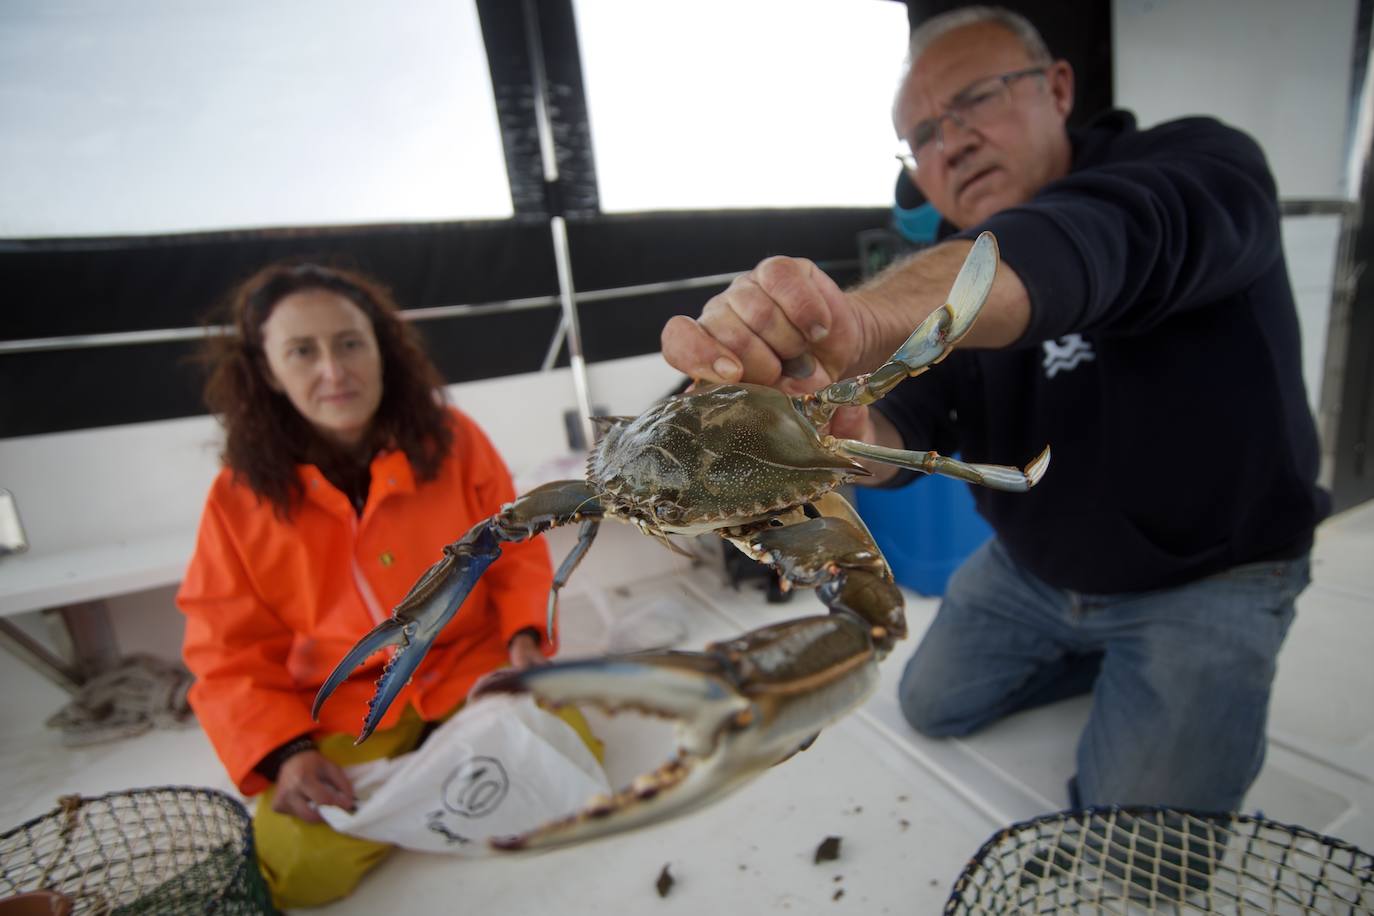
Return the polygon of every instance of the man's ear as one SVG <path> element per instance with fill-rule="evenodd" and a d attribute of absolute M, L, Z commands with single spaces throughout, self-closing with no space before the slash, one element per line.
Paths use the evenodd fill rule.
<path fill-rule="evenodd" d="M 1073 110 L 1075 78 L 1072 66 L 1066 59 L 1058 59 L 1048 68 L 1047 73 L 1049 85 L 1056 111 L 1066 121 Z"/>

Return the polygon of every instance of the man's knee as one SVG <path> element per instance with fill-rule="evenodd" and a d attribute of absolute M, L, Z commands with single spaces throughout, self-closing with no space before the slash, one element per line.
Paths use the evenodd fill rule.
<path fill-rule="evenodd" d="M 968 723 L 949 716 L 937 704 L 921 703 L 909 704 L 903 700 L 901 707 L 904 716 L 914 730 L 926 737 L 937 738 L 960 737 L 971 733 L 975 729 Z"/>
<path fill-rule="evenodd" d="M 899 706 L 908 723 L 920 734 L 933 738 L 955 737 L 968 734 L 974 730 L 974 725 L 950 707 L 948 686 L 938 674 L 932 677 L 928 669 L 921 665 L 919 653 L 907 663 L 898 690 Z"/>

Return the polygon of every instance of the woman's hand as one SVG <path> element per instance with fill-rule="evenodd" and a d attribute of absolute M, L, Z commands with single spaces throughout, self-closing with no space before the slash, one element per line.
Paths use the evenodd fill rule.
<path fill-rule="evenodd" d="M 547 660 L 540 650 L 538 638 L 532 635 L 530 631 L 521 631 L 512 638 L 508 647 L 511 666 L 519 671 L 532 667 L 547 664 Z"/>
<path fill-rule="evenodd" d="M 296 753 L 281 764 L 276 784 L 276 790 L 272 805 L 274 811 L 294 816 L 306 822 L 317 823 L 323 820 L 317 809 L 319 805 L 332 805 L 351 812 L 355 806 L 355 799 L 351 782 L 344 770 L 317 750 Z"/>

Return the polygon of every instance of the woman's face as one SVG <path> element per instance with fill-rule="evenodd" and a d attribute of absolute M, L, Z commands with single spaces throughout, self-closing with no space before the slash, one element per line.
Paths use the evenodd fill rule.
<path fill-rule="evenodd" d="M 307 289 L 286 296 L 277 302 L 261 329 L 270 385 L 283 394 L 320 435 L 339 446 L 354 447 L 364 440 L 382 396 L 382 363 L 375 335 L 367 315 L 347 297 L 324 289 Z"/>

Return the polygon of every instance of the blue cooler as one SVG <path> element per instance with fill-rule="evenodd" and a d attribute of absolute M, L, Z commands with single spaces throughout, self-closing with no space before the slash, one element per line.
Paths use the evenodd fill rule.
<path fill-rule="evenodd" d="M 941 596 L 951 573 L 992 535 L 992 529 L 976 511 L 968 484 L 951 478 L 932 475 L 921 477 L 904 487 L 893 490 L 855 487 L 856 507 L 886 557 L 898 583 L 926 596 Z"/>

